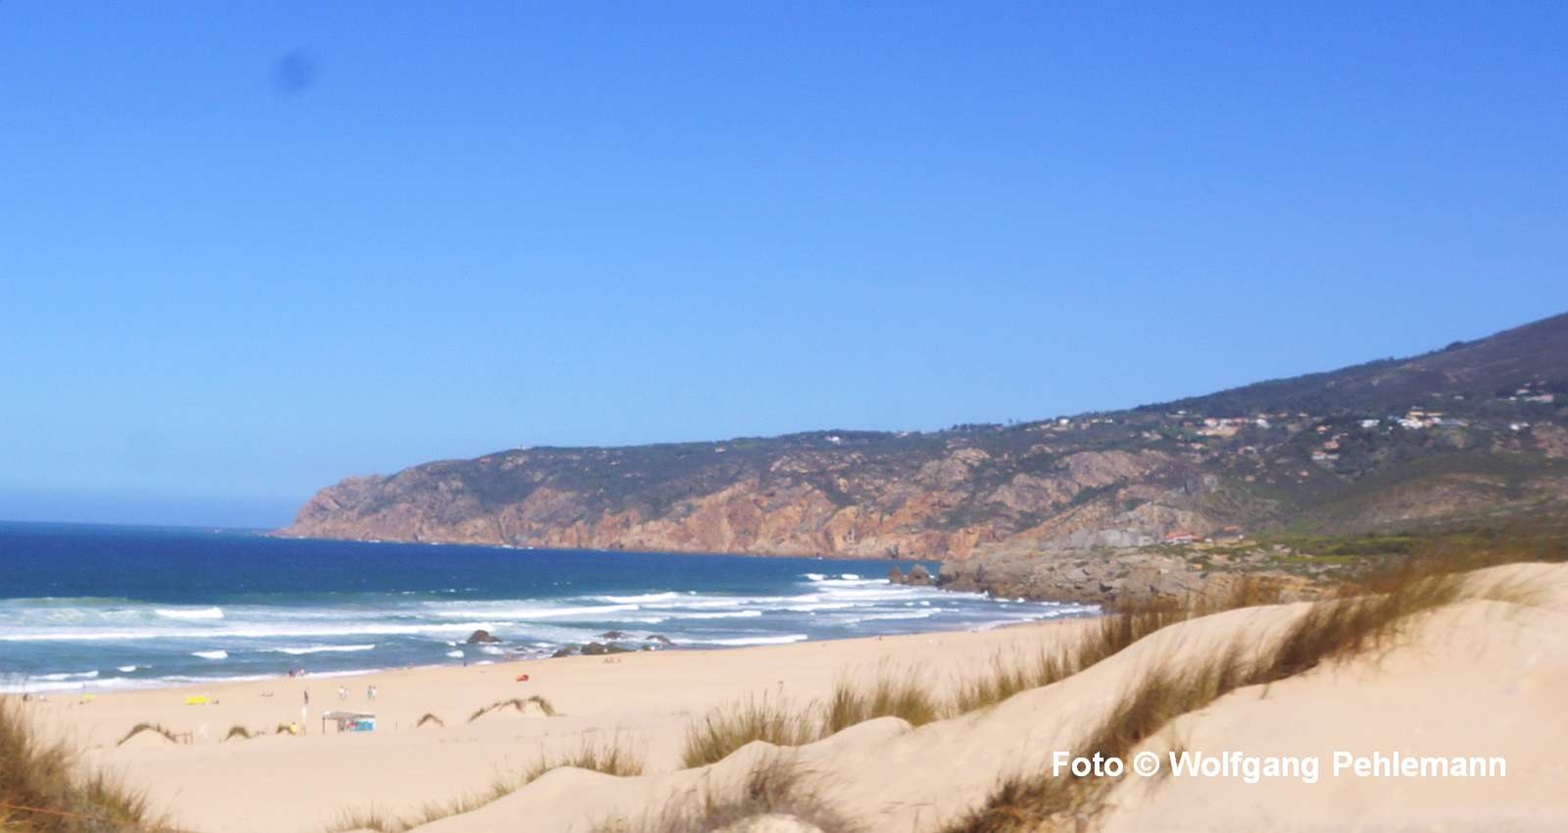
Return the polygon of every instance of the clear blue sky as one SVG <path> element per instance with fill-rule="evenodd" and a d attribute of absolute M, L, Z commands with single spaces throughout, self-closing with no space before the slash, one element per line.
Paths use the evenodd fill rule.
<path fill-rule="evenodd" d="M 0 1 L 0 518 L 278 525 L 315 489 L 344 477 L 525 444 L 624 444 L 841 428 L 923 429 L 1121 407 L 1440 346 L 1568 310 L 1568 3 L 921 4 L 75 3 Z"/>

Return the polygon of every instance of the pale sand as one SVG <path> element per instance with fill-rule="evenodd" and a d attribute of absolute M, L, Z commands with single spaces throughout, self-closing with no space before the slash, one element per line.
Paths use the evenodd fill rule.
<path fill-rule="evenodd" d="M 1026 653 L 1070 636 L 1082 623 L 1069 622 L 993 630 L 702 652 L 662 652 L 386 672 L 345 678 L 305 678 L 101 695 L 88 705 L 59 694 L 28 709 L 85 750 L 88 762 L 121 772 L 184 828 L 204 833 L 325 830 L 345 809 L 373 807 L 396 813 L 482 791 L 500 774 L 520 772 L 548 752 L 576 750 L 585 737 L 621 738 L 646 754 L 649 774 L 634 779 L 559 769 L 489 806 L 419 828 L 428 833 L 479 833 L 483 831 L 582 831 L 611 814 L 637 815 L 676 794 L 734 784 L 766 750 L 757 744 L 710 768 L 679 771 L 679 746 L 688 723 L 721 702 L 762 692 L 803 702 L 825 697 L 841 675 L 874 676 L 881 665 L 916 669 L 944 685 L 1000 651 Z M 1320 755 L 1325 768 L 1319 783 L 1190 779 L 1124 780 L 1101 821 L 1107 831 L 1568 830 L 1568 772 L 1563 761 L 1568 726 L 1568 566 L 1521 565 L 1498 573 L 1526 579 L 1542 593 L 1530 607 L 1471 601 L 1426 617 L 1413 637 L 1386 653 L 1260 688 L 1242 689 L 1181 720 L 1153 748 L 1178 740 L 1188 749 L 1261 755 Z M 929 831 L 981 801 L 1002 774 L 1047 765 L 1054 749 L 1068 749 L 1119 692 L 1155 662 L 1203 656 L 1241 632 L 1262 644 L 1305 609 L 1299 605 L 1235 611 L 1169 628 L 1091 669 L 1051 687 L 1025 692 L 991 710 L 914 729 L 892 718 L 866 723 L 797 752 L 825 794 L 872 831 Z M 1505 756 L 1508 775 L 1492 780 L 1335 778 L 1328 768 L 1333 751 Z M 543 694 L 562 714 L 556 717 L 491 716 L 467 724 L 469 713 L 498 699 Z M 219 742 L 234 723 L 261 730 L 298 719 L 303 689 L 312 692 L 310 735 Z M 375 733 L 320 734 L 319 713 L 338 706 L 377 712 Z M 190 747 L 144 737 L 118 748 L 114 742 L 140 720 L 198 735 Z M 444 728 L 412 728 L 427 711 L 447 721 Z M 213 695 L 217 705 L 183 706 L 192 692 Z M 335 698 L 340 683 L 351 691 L 346 705 Z M 364 698 L 369 684 L 380 687 L 373 705 Z"/>

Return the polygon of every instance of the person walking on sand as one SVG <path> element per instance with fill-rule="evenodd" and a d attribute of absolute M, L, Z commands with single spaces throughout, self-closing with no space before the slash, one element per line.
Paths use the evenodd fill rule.
<path fill-rule="evenodd" d="M 340 685 L 338 688 L 338 699 L 341 701 L 346 701 L 347 697 L 347 691 L 345 686 Z"/>

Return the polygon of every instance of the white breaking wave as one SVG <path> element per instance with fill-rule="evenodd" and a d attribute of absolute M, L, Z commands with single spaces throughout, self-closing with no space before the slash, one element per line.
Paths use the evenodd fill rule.
<path fill-rule="evenodd" d="M 897 613 L 873 613 L 860 616 L 847 620 L 851 622 L 874 621 L 905 620 L 917 620 L 930 618 L 940 612 L 935 610 L 923 610 Z"/>
<path fill-rule="evenodd" d="M 363 645 L 321 645 L 298 647 L 282 647 L 265 649 L 269 652 L 278 652 L 296 656 L 327 652 L 353 652 L 373 650 L 378 646 L 374 644 L 365 644 Z"/>
<path fill-rule="evenodd" d="M 485 618 L 524 621 L 549 618 L 593 618 L 615 613 L 639 611 L 641 606 L 634 604 L 617 604 L 592 606 L 554 607 L 546 605 L 531 605 L 517 606 L 516 601 L 483 606 L 475 603 L 469 603 L 458 609 L 438 609 L 430 612 L 439 618 Z"/>
<path fill-rule="evenodd" d="M 56 682 L 74 680 L 87 680 L 96 679 L 99 675 L 99 671 L 95 671 L 70 673 L 59 673 L 40 675 L 33 679 L 43 681 Z"/>
<path fill-rule="evenodd" d="M 228 654 L 225 650 L 220 650 L 200 651 L 191 652 L 191 656 L 211 660 L 222 660 L 230 658 Z"/>
<path fill-rule="evenodd" d="M 122 666 L 118 666 L 117 670 L 123 673 L 131 673 L 137 670 L 139 666 L 133 665 L 126 665 Z"/>
<path fill-rule="evenodd" d="M 154 609 L 155 615 L 162 618 L 178 620 L 215 620 L 224 618 L 224 614 L 221 608 L 214 606 L 202 608 L 184 608 L 176 609 L 160 608 Z"/>
<path fill-rule="evenodd" d="M 683 594 L 672 591 L 666 591 L 627 596 L 605 595 L 593 596 L 593 600 L 616 604 L 628 603 L 637 604 L 643 604 L 677 599 L 690 594 Z"/>
<path fill-rule="evenodd" d="M 455 658 L 461 658 L 465 656 L 464 652 L 461 650 L 455 650 L 446 652 L 445 656 Z"/>
<path fill-rule="evenodd" d="M 241 627 L 200 631 L 143 629 L 139 630 L 52 629 L 41 629 L 28 632 L 0 634 L 0 642 L 69 641 L 121 641 L 126 640 L 239 638 L 243 639 L 294 638 L 369 635 L 419 635 L 449 633 L 470 633 L 476 629 L 494 630 L 498 628 L 497 622 L 478 621 L 461 623 L 427 623 L 404 625 L 364 623 L 350 623 L 334 626 L 308 626 Z"/>

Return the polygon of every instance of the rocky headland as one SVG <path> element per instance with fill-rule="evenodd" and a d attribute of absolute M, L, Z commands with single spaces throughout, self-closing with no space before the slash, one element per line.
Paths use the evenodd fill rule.
<path fill-rule="evenodd" d="M 1291 531 L 1342 535 L 1456 528 L 1568 518 L 1568 314 L 1409 359 L 1391 359 L 1159 405 L 1004 425 L 964 425 L 933 432 L 820 431 L 777 437 L 616 448 L 516 448 L 465 460 L 426 463 L 390 475 L 348 478 L 311 498 L 281 535 L 366 540 L 464 543 L 521 547 L 942 560 L 942 587 L 982 587 L 1006 596 L 1104 598 L 1142 587 L 1186 588 L 1193 571 L 1152 552 L 1167 543 Z"/>

